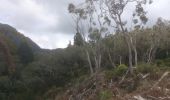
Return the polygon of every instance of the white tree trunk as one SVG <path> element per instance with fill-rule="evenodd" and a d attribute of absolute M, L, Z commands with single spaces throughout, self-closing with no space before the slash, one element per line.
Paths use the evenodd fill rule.
<path fill-rule="evenodd" d="M 90 58 L 89 52 L 86 50 L 87 59 L 89 64 L 91 74 L 91 76 L 94 72 Z"/>

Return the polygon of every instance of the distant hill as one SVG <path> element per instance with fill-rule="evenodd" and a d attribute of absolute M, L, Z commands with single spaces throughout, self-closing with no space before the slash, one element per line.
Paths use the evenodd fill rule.
<path fill-rule="evenodd" d="M 0 37 L 2 38 L 7 42 L 9 43 L 7 44 L 13 44 L 15 48 L 19 48 L 20 45 L 24 42 L 26 42 L 33 51 L 34 52 L 41 50 L 39 46 L 30 39 L 31 38 L 26 37 L 20 33 L 14 28 L 6 24 L 1 24 L 0 22 Z"/>
<path fill-rule="evenodd" d="M 6 70 L 4 70 L 8 67 L 12 65 L 9 64 L 13 64 L 17 66 L 19 66 L 15 64 L 21 64 L 19 63 L 26 64 L 32 62 L 34 60 L 34 56 L 40 51 L 42 51 L 42 49 L 34 42 L 29 38 L 20 33 L 14 28 L 6 24 L 1 24 L 0 22 L 0 71 L 1 69 L 0 73 L 6 73 Z"/>

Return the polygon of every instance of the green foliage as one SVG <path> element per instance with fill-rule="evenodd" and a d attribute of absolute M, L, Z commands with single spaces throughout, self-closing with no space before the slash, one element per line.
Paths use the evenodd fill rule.
<path fill-rule="evenodd" d="M 1 76 L 0 79 L 0 96 L 1 100 L 22 100 L 20 99 L 15 99 L 16 97 L 20 95 L 24 92 L 26 91 L 26 87 L 24 86 L 24 82 L 23 82 L 19 80 L 12 79 L 7 76 Z"/>
<path fill-rule="evenodd" d="M 166 58 L 168 59 L 159 59 L 154 62 L 159 68 L 159 69 L 166 70 L 170 70 L 170 58 Z"/>
<path fill-rule="evenodd" d="M 114 69 L 110 69 L 105 71 L 105 78 L 109 80 L 115 78 L 117 78 L 123 76 L 126 72 L 128 68 L 126 65 L 122 64 L 120 65 Z"/>
<path fill-rule="evenodd" d="M 169 53 L 168 55 L 169 50 L 167 50 L 164 48 L 158 48 L 158 49 L 155 55 L 156 57 L 156 59 L 165 59 L 169 57 L 170 57 Z"/>
<path fill-rule="evenodd" d="M 83 42 L 84 42 L 82 35 L 80 33 L 76 33 L 76 35 L 74 37 L 74 45 L 79 46 L 83 46 Z"/>
<path fill-rule="evenodd" d="M 145 73 L 154 73 L 158 71 L 159 70 L 157 66 L 147 63 L 142 63 L 138 65 L 137 68 L 137 72 L 143 73 L 147 74 Z"/>
<path fill-rule="evenodd" d="M 7 69 L 8 67 L 4 59 L 4 55 L 1 51 L 1 46 L 0 49 L 0 100 L 35 100 L 38 96 L 42 96 L 47 91 L 49 91 L 52 87 L 54 94 L 60 90 L 58 88 L 62 89 L 71 83 L 75 85 L 80 83 L 88 77 L 89 69 L 88 63 L 84 49 L 88 50 L 90 55 L 90 59 L 94 68 L 95 65 L 94 56 L 98 56 L 98 52 L 102 53 L 101 54 L 101 65 L 103 70 L 107 66 L 112 66 L 112 61 L 116 65 L 120 64 L 120 59 L 122 64 L 115 68 L 110 69 L 105 71 L 105 76 L 107 80 L 114 79 L 118 79 L 124 75 L 129 68 L 124 64 L 128 64 L 128 51 L 126 43 L 124 39 L 121 34 L 109 34 L 104 37 L 99 33 L 102 33 L 100 29 L 92 29 L 89 35 L 89 41 L 84 41 L 80 33 L 76 33 L 74 40 L 74 44 L 64 49 L 48 50 L 43 49 L 39 52 L 34 52 L 30 46 L 29 43 L 25 42 L 21 43 L 18 47 L 8 38 L 4 34 L 0 36 L 2 37 L 9 47 L 12 55 L 12 59 L 16 59 L 15 62 L 17 66 L 15 75 L 7 76 Z M 135 30 L 129 33 L 132 37 L 132 41 L 135 41 L 137 51 L 138 55 L 138 61 L 143 62 L 148 60 L 148 52 L 152 46 L 154 46 L 152 52 L 153 60 L 156 65 L 148 64 L 144 63 L 137 65 L 137 73 L 150 73 L 154 76 L 156 72 L 165 67 L 170 67 L 170 59 L 167 57 L 170 57 L 170 25 L 165 23 L 160 24 L 148 29 Z M 107 100 L 112 97 L 112 93 L 108 90 L 104 90 L 98 94 L 99 100 Z M 130 90 L 130 91 L 134 89 L 135 85 L 131 83 L 125 83 L 124 89 Z M 27 39 L 23 37 L 22 41 L 26 41 Z M 154 57 L 157 59 L 160 59 L 155 61 Z M 84 47 L 83 42 L 85 42 L 85 46 Z M 72 4 L 72 10 L 74 7 Z"/>
<path fill-rule="evenodd" d="M 126 65 L 122 64 L 120 65 L 116 68 L 114 72 L 116 76 L 121 76 L 125 74 L 128 68 Z"/>
<path fill-rule="evenodd" d="M 98 97 L 100 98 L 97 100 L 110 100 L 112 97 L 112 92 L 108 90 L 102 90 L 104 91 L 100 91 Z"/>
<path fill-rule="evenodd" d="M 27 64 L 33 61 L 34 59 L 34 55 L 32 50 L 29 46 L 28 43 L 24 42 L 22 44 L 21 42 L 19 49 L 18 47 L 18 52 L 20 59 L 22 63 L 23 64 Z"/>
<path fill-rule="evenodd" d="M 162 67 L 166 66 L 164 65 L 164 61 L 162 60 L 156 60 L 155 62 L 157 66 Z"/>
<path fill-rule="evenodd" d="M 5 58 L 2 52 L 0 52 L 0 75 L 4 75 L 7 74 L 7 69 L 6 62 L 4 58 Z"/>
<path fill-rule="evenodd" d="M 17 48 L 15 44 L 9 39 L 11 38 L 6 37 L 4 34 L 0 33 L 0 37 L 4 39 L 2 40 L 7 44 L 8 44 L 9 49 L 10 47 L 10 51 L 12 54 L 16 54 L 17 50 Z"/>
<path fill-rule="evenodd" d="M 100 38 L 101 40 L 101 35 L 98 29 L 92 29 L 88 37 L 89 37 L 90 40 L 88 41 L 92 44 L 96 44 L 95 43 L 99 42 Z"/>
<path fill-rule="evenodd" d="M 4 74 L 7 67 L 3 65 L 3 61 L 1 64 L 0 69 L 2 69 L 0 75 L 0 99 L 3 100 L 7 100 L 9 99 L 6 98 L 11 98 L 8 100 L 18 100 L 36 100 L 36 98 L 40 95 L 42 95 L 53 86 L 57 88 L 59 87 L 63 87 L 69 83 L 73 80 L 75 80 L 80 77 L 86 74 L 87 72 L 87 62 L 85 58 L 84 57 L 83 49 L 81 47 L 75 46 L 69 47 L 65 49 L 61 50 L 45 51 L 37 53 L 35 59 L 33 59 L 34 57 L 32 50 L 30 49 L 28 45 L 23 43 L 18 50 L 19 55 L 21 60 L 24 66 L 18 62 L 17 67 L 15 79 L 14 80 L 14 76 L 10 77 L 6 76 L 3 76 L 7 74 Z M 79 81 L 83 80 L 83 78 L 82 77 Z"/>

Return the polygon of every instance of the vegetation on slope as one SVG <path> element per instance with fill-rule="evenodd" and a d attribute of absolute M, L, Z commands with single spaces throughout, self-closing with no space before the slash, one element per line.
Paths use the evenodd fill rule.
<path fill-rule="evenodd" d="M 85 50 L 88 50 L 91 63 L 93 68 L 95 68 L 94 52 L 95 38 L 92 38 L 88 41 L 83 41 L 83 40 L 80 34 L 76 34 L 74 40 L 74 45 L 68 45 L 68 47 L 64 49 L 48 50 L 41 50 L 38 52 L 34 52 L 23 42 L 24 49 L 19 48 L 14 45 L 10 40 L 10 38 L 5 38 L 5 35 L 3 39 L 2 39 L 7 45 L 12 56 L 11 58 L 16 66 L 16 71 L 12 74 L 8 74 L 7 67 L 8 69 L 8 63 L 4 58 L 5 56 L 2 51 L 2 47 L 0 50 L 0 66 L 1 70 L 0 75 L 0 99 L 3 100 L 44 100 L 48 99 L 57 100 L 65 100 L 61 97 L 65 97 L 66 100 L 70 97 L 75 97 L 79 96 L 88 100 L 92 99 L 93 100 L 99 99 L 103 100 L 119 98 L 120 97 L 127 98 L 139 95 L 144 98 L 147 98 L 147 95 L 141 93 L 156 83 L 164 72 L 169 70 L 170 62 L 169 58 L 170 46 L 167 44 L 170 44 L 169 37 L 170 33 L 169 29 L 169 24 L 166 24 L 167 21 L 161 20 L 162 23 L 160 27 L 158 24 L 151 28 L 144 29 L 136 31 L 137 30 L 131 31 L 132 36 L 135 32 L 138 39 L 136 40 L 138 55 L 138 67 L 137 65 L 134 71 L 134 74 L 130 75 L 129 72 L 126 76 L 128 62 L 127 58 L 128 56 L 128 51 L 126 47 L 124 39 L 119 34 L 111 35 L 107 35 L 104 37 L 102 37 L 102 47 L 100 48 L 102 56 L 101 67 L 97 72 L 92 75 L 90 73 L 88 61 Z M 157 45 L 152 54 L 152 60 L 148 62 L 148 52 L 153 42 L 158 40 L 162 40 L 155 43 Z M 169 76 L 166 76 L 155 88 L 161 87 L 164 82 L 166 81 L 165 87 L 162 89 L 169 89 Z M 126 75 L 122 82 L 121 83 L 121 79 Z M 152 96 L 155 97 L 154 91 Z M 145 76 L 146 74 L 146 78 L 140 78 Z M 163 23 L 164 27 L 161 27 Z M 162 94 L 165 95 L 170 95 L 168 94 Z M 114 95 L 119 95 L 118 96 L 112 96 Z M 116 93 L 119 91 L 121 93 Z M 156 30 L 159 29 L 159 32 Z"/>
<path fill-rule="evenodd" d="M 147 64 L 141 64 L 143 65 L 138 65 L 141 66 L 135 69 L 135 74 L 131 75 L 127 74 L 125 79 L 123 78 L 125 74 L 124 72 L 122 76 L 119 75 L 123 72 L 121 70 L 118 75 L 117 69 L 107 70 L 94 74 L 96 75 L 89 77 L 91 78 L 86 77 L 86 79 L 78 84 L 74 85 L 70 88 L 66 88 L 63 92 L 63 89 L 59 94 L 55 91 L 50 91 L 50 94 L 58 94 L 56 95 L 47 95 L 52 97 L 51 98 L 50 100 L 149 100 L 169 100 L 170 92 L 170 71 L 168 67 L 164 68 L 163 70 L 158 67 L 157 65 Z M 117 68 L 123 70 L 124 66 L 125 65 L 117 67 Z M 146 68 L 146 67 L 142 69 L 140 67 L 142 66 L 148 66 L 152 68 Z M 147 73 L 146 74 L 143 70 L 147 71 Z M 149 69 L 153 68 L 152 69 L 152 70 Z"/>
<path fill-rule="evenodd" d="M 76 27 L 76 33 L 74 39 L 74 44 L 68 44 L 68 47 L 64 49 L 46 50 L 41 49 L 33 42 L 28 38 L 22 35 L 15 29 L 8 25 L 0 24 L 0 96 L 0 100 L 75 100 L 116 100 L 149 99 L 169 99 L 170 79 L 169 73 L 170 65 L 170 22 L 166 20 L 159 18 L 156 24 L 148 29 L 145 25 L 148 20 L 143 6 L 147 4 L 149 0 L 132 0 L 125 2 L 125 0 L 117 0 L 120 2 L 112 2 L 115 0 L 107 0 L 110 2 L 97 2 L 101 0 L 86 0 L 86 2 L 80 6 L 76 6 L 73 4 L 69 4 L 69 12 L 75 17 Z M 127 29 L 127 24 L 122 19 L 122 14 L 125 10 L 125 8 L 130 1 L 136 3 L 132 21 L 133 25 L 132 29 Z M 104 5 L 107 8 L 106 13 L 100 12 L 99 14 L 100 7 Z M 91 27 L 86 29 L 82 24 L 85 24 L 90 23 Z M 97 18 L 95 13 L 99 13 L 97 22 L 93 17 Z M 15 71 L 9 72 L 13 67 L 10 65 L 15 66 Z M 117 26 L 112 26 L 113 22 Z M 93 5 L 95 1 L 96 5 Z M 108 13 L 111 16 L 107 16 Z M 114 31 L 114 34 L 110 34 Z M 88 34 L 85 35 L 86 31 Z"/>

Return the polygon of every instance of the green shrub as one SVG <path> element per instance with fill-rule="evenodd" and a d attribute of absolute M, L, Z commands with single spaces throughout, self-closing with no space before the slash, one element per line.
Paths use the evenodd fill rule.
<path fill-rule="evenodd" d="M 165 65 L 163 60 L 156 60 L 155 62 L 157 66 L 162 67 L 166 66 Z"/>
<path fill-rule="evenodd" d="M 105 71 L 105 78 L 109 80 L 110 79 L 115 78 L 121 76 L 123 76 L 126 72 L 128 68 L 126 65 L 122 64 L 120 65 L 114 69 L 112 69 Z"/>
<path fill-rule="evenodd" d="M 137 72 L 144 73 L 155 73 L 159 70 L 157 66 L 147 63 L 142 63 L 138 65 L 137 68 Z"/>
<path fill-rule="evenodd" d="M 128 69 L 128 67 L 126 65 L 122 64 L 120 65 L 115 69 L 114 74 L 117 76 L 121 76 L 125 74 Z"/>
<path fill-rule="evenodd" d="M 110 100 L 112 97 L 112 92 L 108 90 L 104 90 L 100 92 L 99 93 L 99 97 L 98 95 L 99 99 L 100 100 Z"/>
<path fill-rule="evenodd" d="M 155 61 L 156 65 L 159 67 L 170 67 L 170 58 L 165 58 L 167 59 L 159 59 Z"/>

